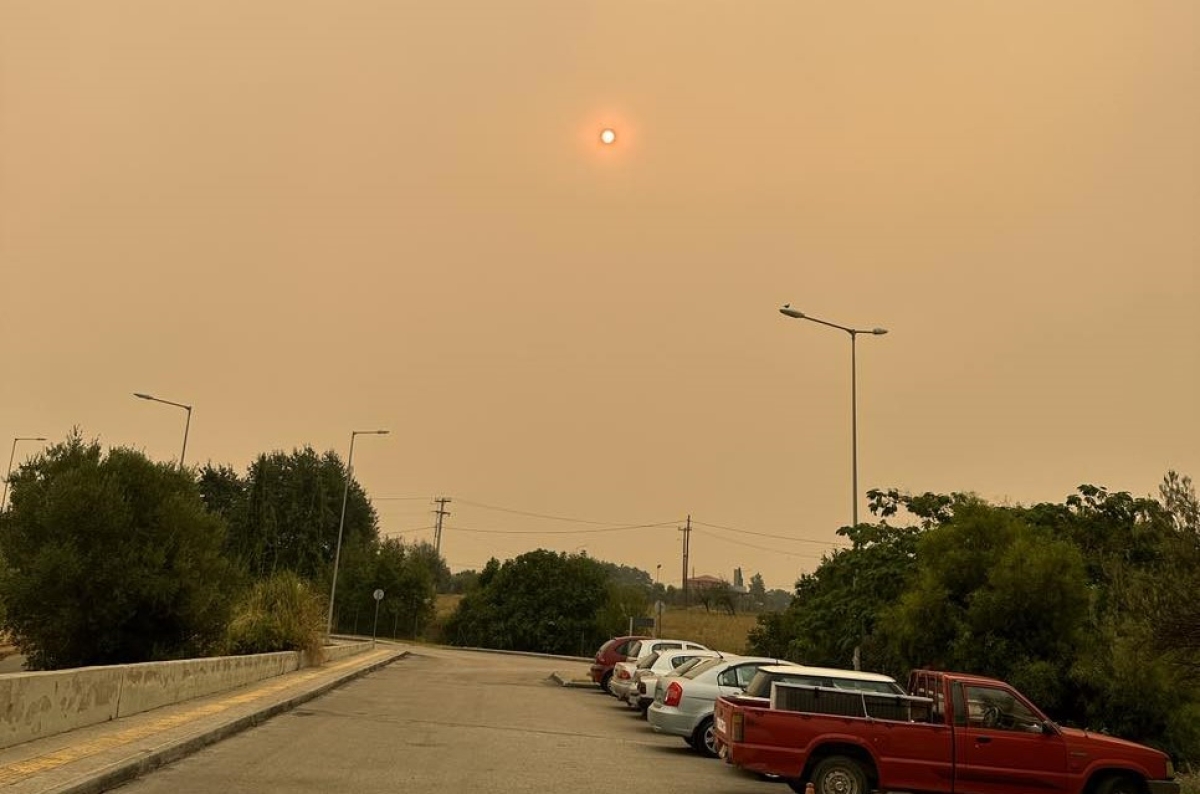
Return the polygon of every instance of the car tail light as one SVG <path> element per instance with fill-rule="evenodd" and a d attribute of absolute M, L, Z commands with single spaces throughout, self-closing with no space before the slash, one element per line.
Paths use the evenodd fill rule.
<path fill-rule="evenodd" d="M 637 686 L 639 694 L 646 695 L 646 685 L 644 681 L 639 681 Z"/>
<path fill-rule="evenodd" d="M 737 712 L 732 715 L 731 722 L 731 741 L 742 742 L 744 738 L 744 714 L 741 712 Z"/>
<path fill-rule="evenodd" d="M 678 706 L 682 698 L 682 686 L 677 682 L 672 682 L 667 688 L 663 703 L 667 706 Z"/>
<path fill-rule="evenodd" d="M 621 669 L 618 673 L 617 678 L 626 680 L 630 678 L 630 675 L 629 671 L 625 669 Z"/>

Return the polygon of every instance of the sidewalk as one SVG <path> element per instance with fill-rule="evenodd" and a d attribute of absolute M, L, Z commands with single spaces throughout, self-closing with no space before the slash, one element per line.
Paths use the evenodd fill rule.
<path fill-rule="evenodd" d="M 92 794 L 103 791 L 198 750 L 318 696 L 346 682 L 384 666 L 408 654 L 408 648 L 382 641 L 376 649 L 318 667 L 308 668 L 220 694 L 167 706 L 129 717 L 41 739 L 0 750 L 0 794 Z"/>

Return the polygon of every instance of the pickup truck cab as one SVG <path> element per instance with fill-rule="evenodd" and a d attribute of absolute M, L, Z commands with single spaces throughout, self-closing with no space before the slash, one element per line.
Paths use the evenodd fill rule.
<path fill-rule="evenodd" d="M 875 790 L 958 794 L 1028 794 L 1032 792 L 1060 792 L 1064 794 L 1179 794 L 1168 757 L 1157 750 L 1113 737 L 1060 727 L 1004 681 L 971 675 L 917 669 L 910 677 L 908 695 L 838 690 L 829 687 L 774 683 L 769 704 L 758 698 L 721 697 L 716 706 L 716 738 L 726 762 L 762 774 L 781 776 L 799 793 L 811 781 L 818 793 L 863 794 Z"/>

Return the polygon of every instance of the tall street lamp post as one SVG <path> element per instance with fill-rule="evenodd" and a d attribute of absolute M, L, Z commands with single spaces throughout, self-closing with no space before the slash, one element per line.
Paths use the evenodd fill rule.
<path fill-rule="evenodd" d="M 347 465 L 346 478 L 340 516 L 329 605 L 326 634 L 331 636 L 339 565 L 349 487 L 352 478 L 354 446 L 356 435 L 387 435 L 389 430 L 373 430 L 371 431 L 352 431 Z"/>
<path fill-rule="evenodd" d="M 184 466 L 184 457 L 185 457 L 192 410 L 192 406 L 171 401 L 155 397 L 151 395 L 143 393 L 134 393 L 135 397 L 145 400 L 157 402 L 181 408 L 185 410 L 187 414 L 183 439 L 183 445 L 179 462 L 179 467 L 182 472 Z"/>
<path fill-rule="evenodd" d="M 803 319 L 846 332 L 851 339 L 852 365 L 852 504 L 852 521 L 854 526 L 858 526 L 858 471 L 857 448 L 857 410 L 856 387 L 856 339 L 858 334 L 882 335 L 888 333 L 885 328 L 862 329 L 849 327 L 813 317 L 790 307 L 790 304 L 786 304 L 779 311 L 790 318 Z"/>
<path fill-rule="evenodd" d="M 8 487 L 15 456 L 15 452 L 18 442 L 23 441 L 36 441 L 43 442 L 47 440 L 45 437 L 14 437 L 10 456 L 4 482 L 3 497 L 0 497 L 0 511 L 3 510 L 6 504 Z"/>

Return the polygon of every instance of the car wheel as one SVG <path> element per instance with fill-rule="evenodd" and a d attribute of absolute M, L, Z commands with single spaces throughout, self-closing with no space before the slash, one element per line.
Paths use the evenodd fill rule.
<path fill-rule="evenodd" d="M 1130 776 L 1122 775 L 1107 778 L 1096 790 L 1097 794 L 1142 794 L 1145 790 L 1140 781 Z"/>
<path fill-rule="evenodd" d="M 605 692 L 611 694 L 610 685 L 612 674 L 611 670 L 604 673 L 600 682 L 600 688 Z"/>
<path fill-rule="evenodd" d="M 811 779 L 817 794 L 867 794 L 870 790 L 867 772 L 857 760 L 844 756 L 830 756 L 820 761 L 813 771 Z M 792 786 L 794 790 L 802 790 Z"/>
<path fill-rule="evenodd" d="M 694 730 L 691 742 L 693 749 L 705 756 L 713 758 L 717 757 L 715 730 L 712 716 L 701 721 Z"/>

